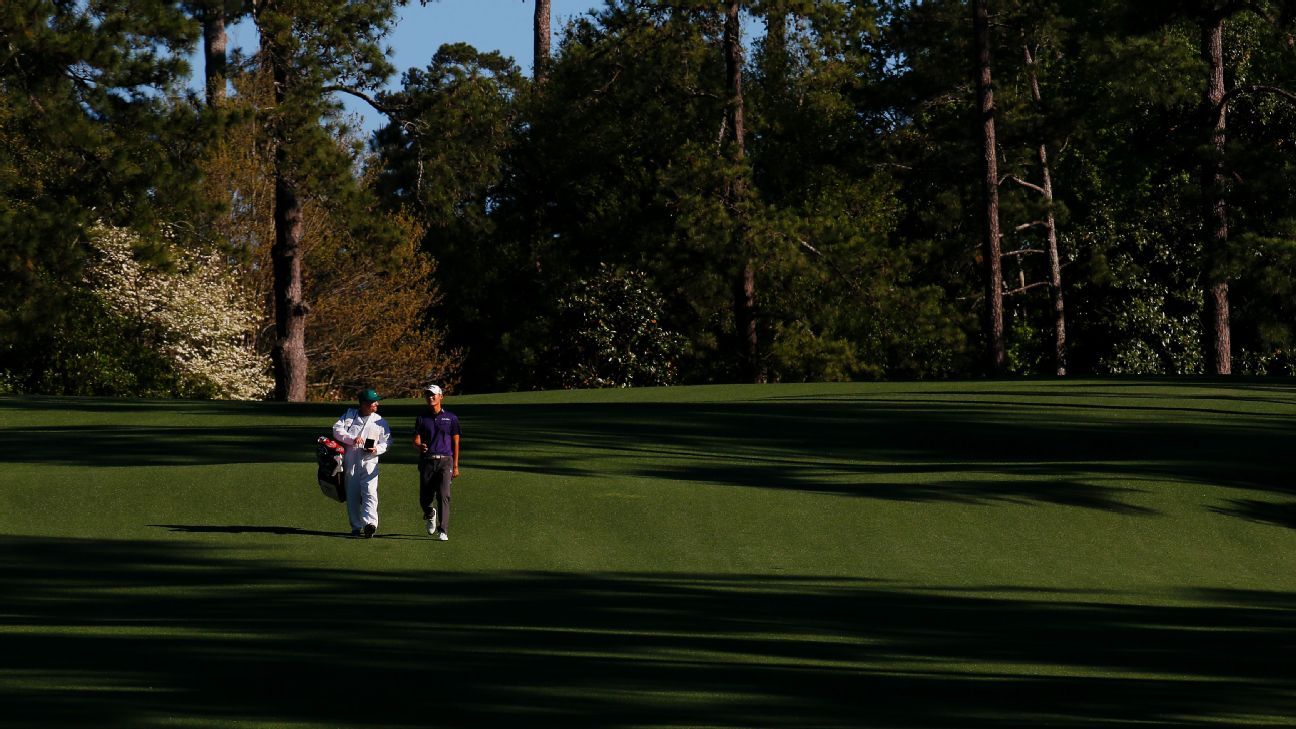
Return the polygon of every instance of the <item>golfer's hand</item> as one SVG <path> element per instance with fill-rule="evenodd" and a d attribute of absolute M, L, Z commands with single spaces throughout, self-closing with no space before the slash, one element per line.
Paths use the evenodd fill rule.
<path fill-rule="evenodd" d="M 454 466 L 452 472 L 452 478 L 456 478 L 460 475 L 460 471 L 458 467 L 459 466 Z"/>

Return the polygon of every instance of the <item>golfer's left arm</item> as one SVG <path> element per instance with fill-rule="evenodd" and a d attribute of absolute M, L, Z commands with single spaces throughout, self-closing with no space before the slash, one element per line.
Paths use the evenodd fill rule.
<path fill-rule="evenodd" d="M 453 463 L 452 478 L 459 475 L 460 440 L 460 435 L 452 435 Z"/>

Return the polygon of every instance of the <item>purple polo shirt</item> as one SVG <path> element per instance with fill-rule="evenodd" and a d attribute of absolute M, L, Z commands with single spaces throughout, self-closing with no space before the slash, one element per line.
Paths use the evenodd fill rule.
<path fill-rule="evenodd" d="M 460 436 L 460 425 L 457 416 L 443 408 L 440 413 L 435 414 L 429 413 L 417 416 L 415 426 L 415 430 L 422 443 L 428 444 L 429 448 L 425 456 L 441 455 L 450 456 L 454 455 L 452 436 Z"/>

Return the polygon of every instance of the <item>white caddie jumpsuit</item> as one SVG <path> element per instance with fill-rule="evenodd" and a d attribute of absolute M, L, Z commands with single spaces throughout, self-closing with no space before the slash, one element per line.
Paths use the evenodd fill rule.
<path fill-rule="evenodd" d="M 333 425 L 333 439 L 347 447 L 344 457 L 343 466 L 345 477 L 348 516 L 352 530 L 361 530 L 367 524 L 378 525 L 378 494 L 379 456 L 386 452 L 392 433 L 385 420 L 376 412 L 367 417 L 360 416 L 356 408 L 350 408 Z M 362 448 L 365 438 L 375 438 L 376 453 L 370 455 Z"/>

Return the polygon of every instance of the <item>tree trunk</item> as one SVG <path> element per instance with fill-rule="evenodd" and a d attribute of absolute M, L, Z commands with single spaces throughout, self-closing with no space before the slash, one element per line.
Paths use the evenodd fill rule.
<path fill-rule="evenodd" d="M 1055 337 L 1055 363 L 1057 376 L 1066 376 L 1066 330 L 1064 301 L 1062 287 L 1060 257 L 1057 236 L 1056 220 L 1053 207 L 1054 199 L 1051 175 L 1046 144 L 1041 142 L 1038 147 L 1038 158 L 1042 172 L 1042 192 L 1046 205 L 1046 232 L 1047 248 L 1050 265 L 1050 287 L 1053 298 Z M 1038 105 L 1042 103 L 1042 99 L 1034 60 L 1028 44 L 1023 46 L 1034 102 Z"/>
<path fill-rule="evenodd" d="M 1065 376 L 1067 364 L 1066 347 L 1066 327 L 1064 297 L 1062 288 L 1061 267 L 1055 216 L 1053 208 L 1053 192 L 1046 145 L 1041 143 L 1038 149 L 1038 156 L 1042 170 L 1044 195 L 1047 207 L 1046 222 L 1047 247 L 1050 266 L 1050 285 L 1053 301 L 1055 336 L 1055 372 L 1057 376 Z"/>
<path fill-rule="evenodd" d="M 533 75 L 536 83 L 543 84 L 547 78 L 551 52 L 550 46 L 551 38 L 551 5 L 550 0 L 536 0 L 534 20 L 534 46 Z"/>
<path fill-rule="evenodd" d="M 209 107 L 219 106 L 226 100 L 227 51 L 226 16 L 224 0 L 212 0 L 203 7 L 201 20 L 203 29 L 205 95 L 206 102 Z"/>
<path fill-rule="evenodd" d="M 1222 47 L 1223 17 L 1219 16 L 1207 21 L 1203 28 L 1202 41 L 1202 55 L 1209 65 L 1210 74 L 1205 94 L 1204 105 L 1210 129 L 1210 146 L 1202 173 L 1205 242 L 1203 253 L 1206 285 L 1204 307 L 1207 365 L 1207 371 L 1222 375 L 1231 374 L 1231 340 L 1228 283 L 1223 269 L 1228 241 L 1228 214 L 1224 191 L 1224 159 L 1226 136 L 1226 118 L 1223 51 Z"/>
<path fill-rule="evenodd" d="M 743 204 L 747 191 L 742 171 L 737 171 L 730 183 L 728 203 L 735 217 L 734 245 L 739 263 L 734 284 L 734 313 L 736 332 L 740 346 L 739 361 L 744 382 L 765 383 L 766 377 L 759 362 L 757 324 L 755 301 L 755 273 L 748 243 L 748 231 L 743 211 Z M 740 0 L 729 0 L 726 6 L 723 39 L 728 97 L 727 109 L 728 125 L 732 135 L 731 155 L 734 162 L 741 165 L 745 157 L 744 102 L 742 88 L 743 53 L 741 43 Z"/>
<path fill-rule="evenodd" d="M 275 242 L 272 248 L 275 324 L 275 338 L 271 353 L 275 382 L 274 399 L 297 402 L 306 400 L 307 368 L 308 364 L 305 345 L 305 321 L 307 310 L 304 298 L 302 255 L 303 211 L 301 195 L 292 173 L 285 140 L 280 137 L 275 153 L 275 195 L 274 212 Z M 276 108 L 283 114 L 287 87 L 291 82 L 281 52 L 266 41 L 266 34 L 262 33 L 265 55 L 271 67 Z"/>
<path fill-rule="evenodd" d="M 303 228 L 301 200 L 295 185 L 285 172 L 286 163 L 279 151 L 276 155 L 276 176 L 274 222 L 275 226 L 275 243 L 272 249 L 275 314 L 275 341 L 271 352 L 275 381 L 275 399 L 297 402 L 306 400 L 307 360 L 305 345 L 305 317 L 307 309 L 303 294 L 302 258 L 301 243 Z"/>
<path fill-rule="evenodd" d="M 973 22 L 977 71 L 976 82 L 980 115 L 980 127 L 983 150 L 983 193 L 984 209 L 982 219 L 983 254 L 987 270 L 985 286 L 986 306 L 984 323 L 987 349 L 987 368 L 990 375 L 1001 375 L 1006 368 L 1003 316 L 1003 286 L 1000 245 L 997 154 L 995 132 L 995 113 L 990 58 L 990 46 L 988 0 L 973 0 Z"/>

